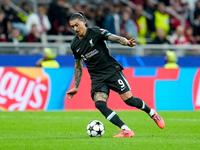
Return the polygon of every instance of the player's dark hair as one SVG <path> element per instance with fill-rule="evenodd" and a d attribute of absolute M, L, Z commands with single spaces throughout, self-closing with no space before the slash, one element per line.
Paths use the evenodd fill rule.
<path fill-rule="evenodd" d="M 80 11 L 79 12 L 73 13 L 70 18 L 69 21 L 71 21 L 77 19 L 81 20 L 81 21 L 85 20 L 86 22 L 86 18 L 84 12 Z"/>

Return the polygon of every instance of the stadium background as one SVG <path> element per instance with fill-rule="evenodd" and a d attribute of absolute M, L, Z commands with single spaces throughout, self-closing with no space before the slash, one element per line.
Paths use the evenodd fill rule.
<path fill-rule="evenodd" d="M 22 111 L 29 110 L 77 110 L 81 109 L 88 110 L 94 110 L 95 108 L 90 97 L 90 79 L 85 67 L 79 93 L 75 96 L 73 101 L 69 101 L 65 99 L 65 92 L 73 86 L 74 78 L 74 68 L 73 70 L 74 62 L 73 57 L 71 54 L 69 44 L 72 33 L 68 35 L 66 32 L 61 35 L 54 35 L 46 34 L 46 41 L 41 40 L 40 42 L 30 42 L 24 41 L 17 44 L 7 41 L 0 41 L 0 108 L 3 110 L 7 110 L 11 111 L 16 110 Z M 151 41 L 144 44 L 138 43 L 137 47 L 128 49 L 112 43 L 109 43 L 111 53 L 125 68 L 124 73 L 128 80 L 132 89 L 134 95 L 143 98 L 148 105 L 158 110 L 200 110 L 200 87 L 199 83 L 200 76 L 199 43 L 180 43 L 177 45 L 171 43 L 167 45 L 151 43 L 152 39 L 147 35 L 146 39 Z M 35 68 L 35 63 L 43 54 L 43 48 L 50 47 L 58 53 L 56 59 L 62 67 L 58 69 L 53 69 Z M 163 69 L 164 64 L 166 63 L 164 59 L 166 50 L 168 49 L 176 51 L 178 58 L 179 69 Z M 127 106 L 120 101 L 116 94 L 112 92 L 110 97 L 108 103 L 112 109 L 123 110 L 130 110 L 131 108 Z M 82 7 L 89 3 L 92 7 L 98 3 L 113 4 L 122 1 L 104 1 L 100 0 L 95 3 L 92 1 L 80 1 Z M 51 3 L 51 1 L 28 1 L 32 12 L 36 11 L 37 5 L 39 2 L 47 5 Z M 12 0 L 13 4 L 20 7 L 22 0 Z M 195 10 L 195 1 L 188 1 L 191 9 Z M 78 1 L 71 0 L 66 2 L 74 7 Z M 176 30 L 172 29 L 166 37 L 170 38 Z M 123 3 L 131 2 L 135 5 L 139 5 L 137 1 L 123 1 Z M 171 2 L 168 6 L 169 8 L 172 4 Z M 54 40 L 59 38 L 59 41 Z M 145 3 L 147 1 L 140 1 Z M 178 2 L 182 4 L 180 0 Z"/>

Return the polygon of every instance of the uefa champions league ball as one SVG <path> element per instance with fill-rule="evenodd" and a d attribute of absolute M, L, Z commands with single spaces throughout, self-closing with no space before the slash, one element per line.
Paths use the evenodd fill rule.
<path fill-rule="evenodd" d="M 91 121 L 87 126 L 87 130 L 86 128 L 87 132 L 87 134 L 91 137 L 100 137 L 104 134 L 105 130 L 103 123 L 97 120 L 93 120 L 95 121 Z"/>

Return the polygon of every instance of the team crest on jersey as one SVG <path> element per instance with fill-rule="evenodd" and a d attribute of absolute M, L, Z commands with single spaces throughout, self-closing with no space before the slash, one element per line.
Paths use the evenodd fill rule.
<path fill-rule="evenodd" d="M 93 39 L 89 40 L 90 46 L 93 47 L 94 45 L 92 40 Z"/>

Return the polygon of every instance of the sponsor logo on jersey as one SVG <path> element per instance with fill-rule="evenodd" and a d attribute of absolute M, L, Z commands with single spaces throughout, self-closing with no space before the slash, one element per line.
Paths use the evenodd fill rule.
<path fill-rule="evenodd" d="M 8 68 L 0 67 L 0 107 L 4 108 L 4 110 L 14 111 L 17 110 L 21 111 L 28 110 L 44 110 L 45 106 L 48 101 L 48 96 L 50 92 L 49 83 L 49 78 L 41 68 Z"/>
<path fill-rule="evenodd" d="M 88 58 L 90 58 L 99 53 L 100 52 L 96 49 L 93 50 L 88 53 L 84 55 L 81 55 L 81 56 L 85 62 Z"/>
<path fill-rule="evenodd" d="M 94 50 L 93 50 L 90 52 L 86 54 L 85 55 L 86 58 L 89 58 L 99 53 L 100 52 L 96 49 Z"/>

